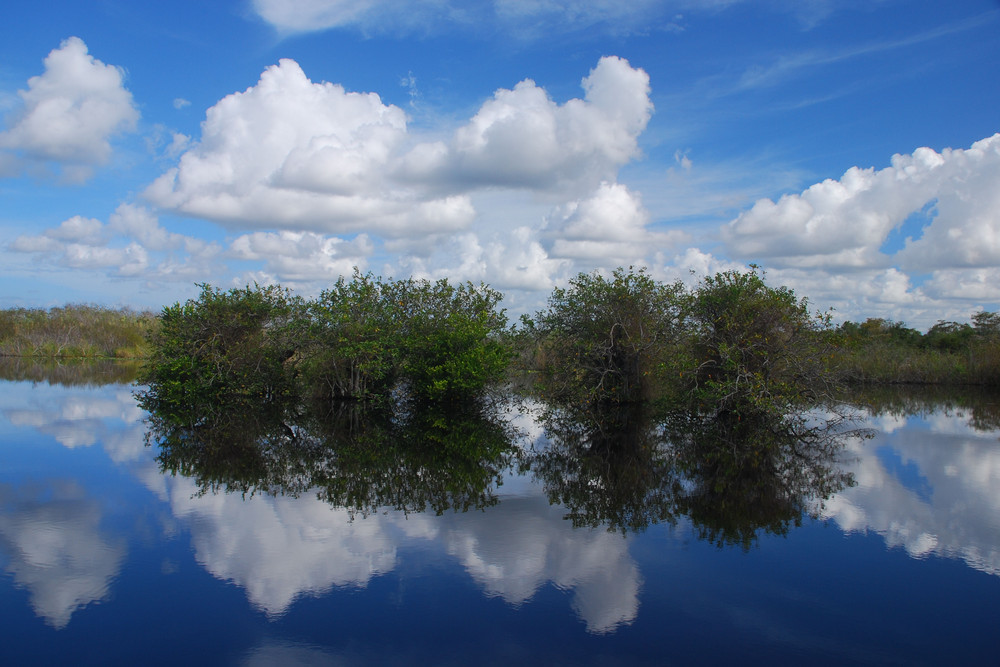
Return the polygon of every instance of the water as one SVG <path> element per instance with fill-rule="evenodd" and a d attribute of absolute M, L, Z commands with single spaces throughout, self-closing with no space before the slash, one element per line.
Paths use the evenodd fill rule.
<path fill-rule="evenodd" d="M 830 470 L 814 467 L 779 494 L 753 489 L 762 509 L 723 511 L 708 503 L 738 497 L 687 459 L 664 459 L 647 426 L 623 426 L 639 444 L 627 457 L 606 443 L 574 440 L 562 424 L 515 412 L 507 417 L 521 436 L 511 447 L 502 447 L 493 424 L 478 424 L 470 431 L 483 448 L 460 454 L 489 468 L 483 476 L 463 464 L 447 471 L 427 452 L 400 449 L 408 436 L 393 430 L 347 454 L 319 449 L 298 461 L 276 445 L 261 465 L 226 473 L 217 460 L 193 462 L 182 449 L 171 459 L 145 440 L 149 427 L 127 384 L 62 384 L 5 380 L 0 386 L 0 664 L 627 664 L 995 664 L 1000 650 L 1000 446 L 993 402 L 914 400 L 904 395 L 872 399 L 873 439 L 847 439 Z M 356 482 L 357 470 L 378 470 L 379 477 Z M 192 475 L 162 472 L 166 459 Z M 344 507 L 348 489 L 367 501 Z M 416 511 L 429 497 L 441 511 Z M 467 511 L 440 506 L 443 497 Z"/>

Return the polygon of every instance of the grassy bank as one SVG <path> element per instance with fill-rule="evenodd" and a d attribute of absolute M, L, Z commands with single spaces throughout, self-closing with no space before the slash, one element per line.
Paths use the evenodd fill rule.
<path fill-rule="evenodd" d="M 970 324 L 940 321 L 925 333 L 908 328 L 903 324 L 872 318 L 860 324 L 849 322 L 827 333 L 835 350 L 835 365 L 841 369 L 843 379 L 852 384 L 930 384 L 1000 386 L 1000 316 L 996 313 L 985 312 L 974 315 Z"/>
<path fill-rule="evenodd" d="M 131 359 L 142 358 L 148 354 L 147 335 L 158 323 L 155 313 L 134 311 L 130 309 L 114 309 L 90 305 L 68 305 L 49 309 L 14 309 L 0 310 L 0 356 L 20 357 L 75 358 L 118 358 Z"/>

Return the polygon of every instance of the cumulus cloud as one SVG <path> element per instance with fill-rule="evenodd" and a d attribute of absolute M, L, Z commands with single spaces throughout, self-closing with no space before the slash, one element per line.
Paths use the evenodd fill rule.
<path fill-rule="evenodd" d="M 0 149 L 12 151 L 27 160 L 67 164 L 64 174 L 71 178 L 79 179 L 89 174 L 89 167 L 106 163 L 111 155 L 110 139 L 118 133 L 134 130 L 139 117 L 130 92 L 124 88 L 122 70 L 91 57 L 84 42 L 76 37 L 70 37 L 44 59 L 45 72 L 28 80 L 28 89 L 19 91 L 23 106 L 9 121 L 9 129 L 0 134 Z"/>
<path fill-rule="evenodd" d="M 63 267 L 101 272 L 113 277 L 138 277 L 150 279 L 191 281 L 211 276 L 211 266 L 222 250 L 218 244 L 167 231 L 159 223 L 157 216 L 147 209 L 133 204 L 121 204 L 105 224 L 96 219 L 73 216 L 55 227 L 36 235 L 20 235 L 8 245 L 8 250 L 35 255 L 39 261 L 47 261 Z"/>
<path fill-rule="evenodd" d="M 147 198 L 159 206 L 239 228 L 287 227 L 332 233 L 374 229 L 387 233 L 400 233 L 413 224 L 426 231 L 457 230 L 467 225 L 474 213 L 467 198 L 460 196 L 429 198 L 387 184 L 385 176 L 392 166 L 390 160 L 406 136 L 406 116 L 400 108 L 382 103 L 378 95 L 347 92 L 339 85 L 311 82 L 295 61 L 285 60 L 265 70 L 256 86 L 228 96 L 208 110 L 200 141 L 181 156 L 178 166 L 157 179 L 146 191 Z"/>
<path fill-rule="evenodd" d="M 581 84 L 585 91 L 584 99 L 573 99 L 561 105 L 554 102 L 545 91 L 529 79 L 519 83 L 512 89 L 500 89 L 485 103 L 468 123 L 456 131 L 450 145 L 440 143 L 419 145 L 405 158 L 404 171 L 417 181 L 435 180 L 472 187 L 485 186 L 537 189 L 569 188 L 578 193 L 582 188 L 591 189 L 604 180 L 612 180 L 620 167 L 639 155 L 637 140 L 651 117 L 653 106 L 649 98 L 649 77 L 643 69 L 632 68 L 628 61 L 617 57 L 603 57 Z"/>
<path fill-rule="evenodd" d="M 771 278 L 792 286 L 818 304 L 833 306 L 847 317 L 887 316 L 923 328 L 941 318 L 965 319 L 977 308 L 1000 301 L 1000 288 L 996 288 L 1000 261 L 1000 142 L 999 134 L 978 141 L 966 149 L 917 149 L 911 154 L 893 156 L 890 166 L 880 169 L 852 167 L 838 180 L 829 179 L 778 200 L 763 199 L 723 227 L 721 235 L 729 254 L 745 261 L 757 261 L 772 269 Z M 893 237 L 907 236 L 897 243 Z"/>
<path fill-rule="evenodd" d="M 545 235 L 551 239 L 551 255 L 555 257 L 602 262 L 614 266 L 641 262 L 648 256 L 651 246 L 665 250 L 682 238 L 681 232 L 666 233 L 650 231 L 647 227 L 650 215 L 643 207 L 639 196 L 622 184 L 603 182 L 589 198 L 569 203 L 556 211 L 550 219 Z"/>
<path fill-rule="evenodd" d="M 725 227 L 722 234 L 728 248 L 735 256 L 766 259 L 773 266 L 872 268 L 887 267 L 895 259 L 903 269 L 925 271 L 933 269 L 987 267 L 1000 263 L 1000 188 L 1000 133 L 975 143 L 968 149 L 948 149 L 939 153 L 929 148 L 919 148 L 910 155 L 894 155 L 891 166 L 880 170 L 852 167 L 838 180 L 827 179 L 798 194 L 785 195 L 776 202 L 764 198 Z M 881 251 L 890 233 L 934 200 L 933 220 L 917 237 L 907 239 L 904 249 L 893 256 Z"/>
<path fill-rule="evenodd" d="M 343 275 L 350 275 L 355 267 L 365 270 L 368 258 L 374 249 L 368 235 L 361 235 L 350 241 L 340 238 L 326 236 L 310 232 L 281 231 L 276 233 L 268 232 L 256 232 L 240 236 L 231 243 L 229 254 L 237 259 L 248 260 L 261 260 L 265 261 L 264 270 L 272 275 L 281 276 L 281 283 L 327 280 L 332 281 Z"/>
<path fill-rule="evenodd" d="M 500 90 L 447 142 L 418 142 L 408 135 L 404 111 L 382 103 L 378 95 L 348 92 L 338 85 L 312 82 L 295 62 L 287 59 L 265 70 L 256 86 L 224 98 L 207 112 L 200 141 L 182 155 L 177 166 L 155 181 L 144 194 L 156 205 L 238 228 L 287 228 L 335 234 L 363 231 L 392 236 L 453 232 L 468 228 L 477 215 L 468 193 L 481 188 L 580 190 L 614 178 L 618 168 L 638 155 L 637 139 L 652 114 L 647 74 L 617 57 L 605 57 L 582 82 L 586 97 L 558 104 L 533 82 L 525 79 L 511 90 Z"/>

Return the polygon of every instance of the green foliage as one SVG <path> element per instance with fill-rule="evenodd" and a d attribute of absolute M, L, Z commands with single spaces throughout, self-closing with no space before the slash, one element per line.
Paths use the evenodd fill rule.
<path fill-rule="evenodd" d="M 847 321 L 830 334 L 830 340 L 837 348 L 838 363 L 846 380 L 853 383 L 977 384 L 982 385 L 1000 385 L 1000 314 L 984 311 L 972 315 L 972 325 L 948 321 L 938 321 L 925 335 L 900 323 L 871 318 L 860 324 Z"/>
<path fill-rule="evenodd" d="M 304 383 L 312 394 L 333 399 L 353 398 L 362 399 L 387 392 L 396 378 L 401 334 L 399 323 L 404 311 L 402 284 L 383 281 L 356 270 L 352 280 L 348 281 L 341 277 L 332 288 L 323 291 L 316 300 L 307 304 L 305 318 L 298 323 L 299 365 Z"/>
<path fill-rule="evenodd" d="M 782 412 L 796 402 L 815 399 L 816 393 L 825 391 L 831 375 L 825 363 L 831 358 L 829 352 L 821 347 L 817 332 L 829 324 L 828 316 L 810 316 L 806 299 L 799 300 L 788 287 L 772 288 L 765 283 L 763 274 L 754 266 L 750 272 L 729 271 L 706 277 L 694 291 L 689 314 L 695 338 L 694 347 L 698 365 L 693 375 L 695 401 L 720 413 L 734 412 L 743 415 L 761 413 Z"/>
<path fill-rule="evenodd" d="M 967 349 L 974 335 L 974 330 L 972 326 L 955 322 L 939 320 L 936 324 L 931 327 L 921 340 L 923 346 L 951 352 Z"/>
<path fill-rule="evenodd" d="M 618 268 L 609 279 L 595 273 L 578 275 L 567 288 L 556 288 L 548 301 L 548 309 L 536 314 L 536 320 L 524 322 L 538 346 L 538 361 L 543 373 L 543 386 L 548 394 L 565 397 L 574 396 L 595 401 L 632 402 L 651 398 L 661 394 L 666 371 L 677 359 L 682 314 L 683 288 L 680 283 L 665 285 L 654 280 L 643 270 L 637 270 Z"/>
<path fill-rule="evenodd" d="M 400 300 L 405 306 L 404 335 L 401 345 L 403 374 L 408 382 L 411 394 L 421 400 L 440 401 L 454 401 L 476 395 L 489 384 L 502 379 L 510 361 L 511 354 L 502 337 L 507 321 L 503 310 L 497 310 L 503 294 L 482 284 L 464 283 L 454 287 L 445 280 L 435 282 L 415 281 L 407 283 L 404 295 Z"/>
<path fill-rule="evenodd" d="M 1000 313 L 985 311 L 981 311 L 972 316 L 972 320 L 974 332 L 977 338 L 985 340 L 1000 341 Z"/>
<path fill-rule="evenodd" d="M 308 303 L 275 286 L 235 289 L 225 292 L 203 284 L 200 298 L 165 308 L 160 316 L 160 326 L 151 341 L 152 352 L 142 379 L 150 388 L 141 394 L 145 407 L 167 412 L 201 404 L 212 412 L 212 406 L 262 398 L 279 402 L 295 396 L 326 400 L 387 398 L 403 379 L 411 396 L 425 401 L 452 402 L 477 397 L 488 384 L 503 378 L 511 354 L 503 336 L 506 317 L 498 307 L 502 294 L 483 285 L 451 285 L 446 281 L 386 281 L 356 272 L 350 281 L 342 279 Z"/>
<path fill-rule="evenodd" d="M 146 409 L 164 414 L 191 415 L 211 413 L 231 405 L 262 400 L 279 400 L 288 395 L 292 387 L 292 368 L 286 362 L 294 353 L 292 322 L 302 305 L 278 286 L 235 288 L 225 292 L 202 284 L 199 298 L 165 307 L 160 316 L 160 325 L 151 338 L 152 353 L 145 363 L 141 380 L 150 387 L 140 394 L 140 404 Z"/>

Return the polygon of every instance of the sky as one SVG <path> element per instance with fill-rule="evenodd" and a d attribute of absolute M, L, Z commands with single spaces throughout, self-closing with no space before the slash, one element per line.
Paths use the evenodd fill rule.
<path fill-rule="evenodd" d="M 154 310 L 198 295 L 200 283 L 228 287 L 277 283 L 310 298 L 356 268 L 384 277 L 483 282 L 503 292 L 511 316 L 543 308 L 551 291 L 581 273 L 643 266 L 658 280 L 695 283 L 708 273 L 759 265 L 772 285 L 787 285 L 838 321 L 882 317 L 924 330 L 939 320 L 967 321 L 975 311 L 1000 309 L 1000 3 L 996 0 L 470 0 L 250 0 L 156 3 L 54 0 L 6 7 L 0 43 L 0 307 L 44 308 L 76 302 Z"/>

